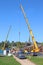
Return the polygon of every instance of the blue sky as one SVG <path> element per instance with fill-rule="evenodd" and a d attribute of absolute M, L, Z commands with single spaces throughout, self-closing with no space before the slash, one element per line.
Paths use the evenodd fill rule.
<path fill-rule="evenodd" d="M 34 36 L 36 40 L 36 41 L 41 42 L 43 42 L 43 0 L 0 0 L 0 41 L 4 41 L 6 38 L 7 33 L 10 26 L 11 24 L 12 27 L 10 31 L 10 33 L 8 39 L 10 41 L 14 41 L 12 40 L 17 41 L 19 41 L 19 31 L 20 33 L 20 41 L 24 42 L 22 41 L 28 41 L 30 33 L 29 34 L 28 28 L 25 21 L 24 17 L 20 8 L 20 3 L 21 3 L 25 11 L 27 17 L 29 21 L 31 29 L 32 29 Z M 30 37 L 31 39 L 31 36 Z"/>

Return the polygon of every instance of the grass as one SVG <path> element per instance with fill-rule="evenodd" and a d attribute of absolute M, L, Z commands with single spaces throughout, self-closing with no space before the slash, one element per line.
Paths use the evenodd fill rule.
<path fill-rule="evenodd" d="M 10 57 L 6 56 L 8 57 L 0 57 L 0 65 L 22 65 L 20 63 L 15 60 L 12 56 Z"/>
<path fill-rule="evenodd" d="M 35 57 L 31 56 L 26 57 L 29 59 L 37 65 L 43 65 L 43 57 L 38 57 L 40 56 Z"/>

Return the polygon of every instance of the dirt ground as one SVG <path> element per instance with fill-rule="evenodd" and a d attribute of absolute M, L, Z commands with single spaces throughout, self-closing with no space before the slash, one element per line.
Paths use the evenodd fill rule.
<path fill-rule="evenodd" d="M 20 59 L 16 57 L 13 55 L 14 58 L 22 65 L 36 65 L 34 63 L 27 59 Z"/>

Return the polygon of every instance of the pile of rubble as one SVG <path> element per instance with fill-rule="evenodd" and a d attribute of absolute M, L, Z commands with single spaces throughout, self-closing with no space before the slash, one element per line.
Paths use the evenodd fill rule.
<path fill-rule="evenodd" d="M 40 52 L 43 52 L 43 45 L 42 45 L 38 48 L 40 48 Z"/>

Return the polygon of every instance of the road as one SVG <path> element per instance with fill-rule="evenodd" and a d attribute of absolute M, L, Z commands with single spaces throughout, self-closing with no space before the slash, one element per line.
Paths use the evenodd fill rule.
<path fill-rule="evenodd" d="M 13 56 L 16 60 L 17 61 L 22 65 L 37 65 L 35 64 L 29 60 L 27 59 L 20 59 L 16 57 L 13 55 Z"/>

